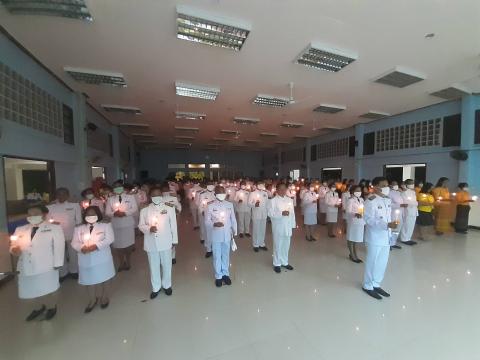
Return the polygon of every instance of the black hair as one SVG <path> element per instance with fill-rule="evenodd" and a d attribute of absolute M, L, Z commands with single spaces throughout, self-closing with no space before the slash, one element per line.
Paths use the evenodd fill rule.
<path fill-rule="evenodd" d="M 68 193 L 66 194 L 70 194 L 69 190 L 65 187 L 60 187 L 56 189 L 55 193 L 62 192 L 62 191 Z"/>
<path fill-rule="evenodd" d="M 388 180 L 384 177 L 375 177 L 372 181 L 372 185 L 374 186 L 378 186 L 380 182 L 386 181 Z"/>
<path fill-rule="evenodd" d="M 154 185 L 156 186 L 152 186 L 149 191 L 149 195 L 151 196 L 152 192 L 157 191 L 158 191 L 162 192 L 162 188 L 160 186 Z"/>
<path fill-rule="evenodd" d="M 363 192 L 363 189 L 361 185 L 357 184 L 352 184 L 349 190 L 350 194 L 353 195 L 355 191 L 355 190 L 357 187 L 360 188 L 361 192 Z"/>
<path fill-rule="evenodd" d="M 430 192 L 433 186 L 433 184 L 429 182 L 425 183 L 420 191 L 420 193 L 425 193 L 425 194 Z"/>
<path fill-rule="evenodd" d="M 103 215 L 98 206 L 88 206 L 84 211 L 82 216 L 84 224 L 86 224 L 85 218 L 88 210 L 91 209 L 92 209 L 95 211 L 96 215 L 98 218 L 97 222 L 99 222 L 103 220 Z"/>
<path fill-rule="evenodd" d="M 437 182 L 436 187 L 442 187 L 444 182 L 450 180 L 446 177 L 440 177 L 438 181 Z"/>
<path fill-rule="evenodd" d="M 458 188 L 462 189 L 466 187 L 468 187 L 468 183 L 464 182 L 458 184 Z"/>
<path fill-rule="evenodd" d="M 87 188 L 82 191 L 81 194 L 82 197 L 85 197 L 88 192 L 90 192 L 94 193 L 93 188 L 89 187 L 91 188 Z"/>
<path fill-rule="evenodd" d="M 47 214 L 49 213 L 49 209 L 44 205 L 42 204 L 38 204 L 36 205 L 32 205 L 27 208 L 27 212 L 32 209 L 39 209 L 43 214 Z"/>

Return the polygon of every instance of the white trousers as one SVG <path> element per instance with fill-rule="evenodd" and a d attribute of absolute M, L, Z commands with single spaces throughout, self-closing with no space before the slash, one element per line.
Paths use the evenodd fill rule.
<path fill-rule="evenodd" d="M 416 222 L 416 217 L 412 216 L 408 216 L 404 218 L 404 222 L 400 232 L 400 239 L 402 242 L 406 242 L 411 240 L 414 230 Z"/>
<path fill-rule="evenodd" d="M 397 240 L 399 236 L 400 232 L 403 227 L 403 220 L 401 219 L 399 219 L 399 223 L 396 229 L 392 229 L 390 236 L 390 246 L 396 245 L 397 244 Z"/>
<path fill-rule="evenodd" d="M 199 221 L 200 231 L 200 240 L 206 240 L 206 232 L 205 219 L 203 215 L 202 215 L 200 211 L 197 211 Z"/>
<path fill-rule="evenodd" d="M 389 246 L 381 246 L 366 244 L 366 249 L 367 253 L 366 256 L 365 265 L 364 280 L 363 287 L 368 290 L 373 290 L 373 288 L 380 287 L 381 283 L 383 280 L 385 272 L 388 262 L 390 250 Z"/>
<path fill-rule="evenodd" d="M 192 218 L 193 223 L 194 227 L 198 227 L 199 221 L 198 209 L 196 207 L 192 206 L 190 206 L 190 207 Z"/>
<path fill-rule="evenodd" d="M 167 289 L 172 286 L 171 280 L 172 260 L 172 253 L 171 249 L 157 252 L 147 252 L 148 259 L 150 271 L 150 278 L 153 292 L 158 292 L 162 288 Z"/>
<path fill-rule="evenodd" d="M 253 222 L 253 226 L 252 243 L 254 248 L 256 248 L 265 246 L 266 223 L 266 219 L 255 219 L 251 222 Z"/>
<path fill-rule="evenodd" d="M 230 253 L 230 242 L 215 242 L 212 244 L 213 258 L 213 264 L 215 276 L 215 279 L 221 279 L 225 276 L 229 276 L 229 271 L 230 259 L 229 261 Z"/>
<path fill-rule="evenodd" d="M 246 233 L 250 234 L 251 211 L 247 212 L 238 212 L 238 233 L 241 234 L 246 234 Z"/>
<path fill-rule="evenodd" d="M 60 270 L 60 277 L 62 277 L 68 275 L 69 273 L 78 274 L 78 255 L 77 251 L 73 249 L 71 245 L 71 241 L 66 241 L 65 244 L 65 248 L 64 263 Z"/>
<path fill-rule="evenodd" d="M 273 234 L 273 266 L 285 266 L 289 264 L 288 257 L 291 238 L 290 236 L 280 236 Z"/>

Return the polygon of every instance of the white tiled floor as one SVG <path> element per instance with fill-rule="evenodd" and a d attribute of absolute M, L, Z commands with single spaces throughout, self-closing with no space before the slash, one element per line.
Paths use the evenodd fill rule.
<path fill-rule="evenodd" d="M 61 287 L 58 316 L 51 322 L 26 323 L 23 319 L 31 310 L 29 306 L 18 301 L 14 281 L 0 289 L 0 359 L 4 360 L 149 359 L 155 358 L 191 360 L 280 359 L 366 359 L 370 360 L 401 359 L 480 359 L 477 341 L 480 337 L 479 283 L 480 271 L 480 232 L 472 231 L 466 236 L 450 235 L 392 252 L 384 287 L 392 293 L 392 298 L 379 302 L 368 297 L 360 290 L 363 266 L 347 261 L 344 240 L 325 238 L 325 228 L 317 227 L 317 243 L 305 242 L 301 228 L 296 231 L 290 254 L 295 271 L 276 274 L 271 269 L 271 252 L 253 253 L 247 239 L 238 239 L 239 250 L 232 255 L 232 286 L 219 289 L 214 287 L 211 259 L 205 259 L 202 247 L 186 213 L 182 218 L 178 263 L 174 268 L 174 295 L 168 299 L 163 293 L 154 301 L 148 300 L 149 290 L 147 259 L 139 244 L 134 255 L 134 265 L 131 271 L 118 274 L 113 283 L 111 306 L 106 310 L 95 309 L 91 314 L 84 315 L 85 291 L 71 279 Z M 270 234 L 267 245 L 271 248 Z"/>

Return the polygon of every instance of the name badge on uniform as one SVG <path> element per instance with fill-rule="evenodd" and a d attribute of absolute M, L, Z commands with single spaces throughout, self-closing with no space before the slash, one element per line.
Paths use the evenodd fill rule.
<path fill-rule="evenodd" d="M 167 210 L 162 210 L 161 213 L 163 215 L 167 214 Z"/>
<path fill-rule="evenodd" d="M 47 229 L 39 231 L 42 233 L 50 232 L 53 230 L 49 229 Z"/>
<path fill-rule="evenodd" d="M 382 209 L 382 206 L 378 206 L 378 209 Z"/>
<path fill-rule="evenodd" d="M 67 208 L 64 210 L 68 211 L 75 210 L 72 208 Z"/>

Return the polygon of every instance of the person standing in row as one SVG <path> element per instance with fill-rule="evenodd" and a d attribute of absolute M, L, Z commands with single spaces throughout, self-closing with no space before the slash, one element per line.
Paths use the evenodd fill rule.
<path fill-rule="evenodd" d="M 330 189 L 325 195 L 325 204 L 327 205 L 326 214 L 326 218 L 328 234 L 330 238 L 336 238 L 335 231 L 335 226 L 338 220 L 338 210 L 341 205 L 341 201 L 339 198 L 337 190 L 336 192 L 336 187 L 334 183 L 330 184 Z"/>
<path fill-rule="evenodd" d="M 114 233 L 114 241 L 112 246 L 119 266 L 118 272 L 130 270 L 131 265 L 130 258 L 135 242 L 135 228 L 137 225 L 134 220 L 134 216 L 138 211 L 137 203 L 135 197 L 124 192 L 123 182 L 117 180 L 113 185 L 113 190 L 115 195 L 109 197 L 107 200 L 105 214 L 110 217 Z"/>
<path fill-rule="evenodd" d="M 456 216 L 454 225 L 456 233 L 466 234 L 468 231 L 469 216 L 470 208 L 470 203 L 474 201 L 470 196 L 468 187 L 468 183 L 460 183 L 458 186 L 459 190 L 456 195 L 457 206 L 456 207 Z"/>
<path fill-rule="evenodd" d="M 55 195 L 55 201 L 47 207 L 49 211 L 49 221 L 54 224 L 60 225 L 64 233 L 66 250 L 64 263 L 60 272 L 60 283 L 68 277 L 75 279 L 78 279 L 78 259 L 77 252 L 72 248 L 71 243 L 75 226 L 82 223 L 82 212 L 79 204 L 69 201 L 70 194 L 68 189 L 62 187 L 57 189 Z"/>
<path fill-rule="evenodd" d="M 327 205 L 325 201 L 325 197 L 329 190 L 328 185 L 326 181 L 323 181 L 321 185 L 318 190 L 319 200 L 319 210 L 320 214 L 319 216 L 321 225 L 326 225 L 326 221 Z"/>
<path fill-rule="evenodd" d="M 449 179 L 445 177 L 441 177 L 438 181 L 435 187 L 432 191 L 432 195 L 434 196 L 435 200 L 435 205 L 434 209 L 435 217 L 435 227 L 436 235 L 439 236 L 453 231 L 451 224 L 453 220 L 453 216 L 452 212 L 453 208 L 451 204 L 450 192 L 448 188 L 449 183 Z"/>
<path fill-rule="evenodd" d="M 195 200 L 196 194 L 202 191 L 203 190 L 198 182 L 195 182 L 192 187 L 189 188 L 186 194 L 188 201 L 192 217 L 193 225 L 193 229 L 195 230 L 199 229 L 199 218 L 198 209 Z"/>
<path fill-rule="evenodd" d="M 100 198 L 95 196 L 94 190 L 91 188 L 87 188 L 81 192 L 81 195 L 83 199 L 80 204 L 83 210 L 85 211 L 85 209 L 91 206 L 95 206 L 99 208 L 99 209 L 104 215 L 105 207 L 105 202 Z"/>
<path fill-rule="evenodd" d="M 356 246 L 357 243 L 362 243 L 364 239 L 364 230 L 365 226 L 364 215 L 364 201 L 362 197 L 361 186 L 352 186 L 350 189 L 352 195 L 344 206 L 346 207 L 347 223 L 347 229 L 346 236 L 349 253 L 349 259 L 355 263 L 362 263 L 363 261 L 358 258 Z"/>
<path fill-rule="evenodd" d="M 416 197 L 417 195 L 414 188 L 414 181 L 411 179 L 407 179 L 404 184 L 404 190 L 401 194 L 403 199 L 403 202 L 406 206 L 403 211 L 403 224 L 400 231 L 400 239 L 403 244 L 411 246 L 417 244 L 417 242 L 413 241 L 412 238 L 418 213 L 418 203 Z"/>
<path fill-rule="evenodd" d="M 165 183 L 161 185 L 162 191 L 162 202 L 166 205 L 172 207 L 174 207 L 176 215 L 178 216 L 181 212 L 182 210 L 182 206 L 177 196 L 173 196 L 170 190 L 170 187 L 168 183 Z M 176 247 L 175 244 L 172 248 L 172 262 L 173 266 L 177 262 L 176 257 Z"/>
<path fill-rule="evenodd" d="M 416 222 L 418 226 L 419 240 L 426 240 L 427 229 L 431 229 L 434 224 L 433 213 L 434 205 L 435 201 L 434 197 L 431 193 L 434 184 L 426 182 L 420 191 L 417 195 L 418 207 L 418 216 Z"/>
<path fill-rule="evenodd" d="M 237 248 L 233 237 L 237 235 L 237 224 L 233 205 L 226 200 L 225 188 L 221 186 L 216 186 L 215 191 L 216 200 L 208 205 L 205 218 L 205 223 L 212 240 L 213 260 L 213 264 L 215 276 L 215 283 L 216 287 L 220 287 L 224 284 L 231 285 L 230 272 L 229 274 L 230 262 L 230 250 L 231 248 L 234 252 Z"/>
<path fill-rule="evenodd" d="M 265 185 L 262 181 L 257 184 L 257 190 L 250 193 L 248 200 L 248 205 L 251 207 L 253 224 L 253 230 L 252 245 L 255 252 L 258 252 L 260 249 L 264 251 L 268 251 L 268 249 L 265 245 L 266 226 L 267 218 L 267 213 L 268 195 L 265 189 Z"/>
<path fill-rule="evenodd" d="M 391 230 L 396 228 L 398 224 L 391 221 L 391 200 L 388 198 L 390 191 L 387 180 L 383 177 L 377 177 L 372 180 L 373 189 L 375 196 L 369 197 L 365 204 L 365 240 L 367 252 L 365 267 L 363 286 L 363 291 L 373 298 L 380 300 L 384 297 L 388 297 L 391 295 L 381 288 L 381 284 L 387 267 L 390 249 L 390 242 Z"/>
<path fill-rule="evenodd" d="M 210 234 L 209 234 L 205 224 L 205 216 L 208 205 L 215 200 L 215 196 L 214 192 L 215 186 L 210 182 L 206 185 L 206 190 L 197 193 L 197 206 L 199 214 L 200 227 L 201 243 L 203 243 L 206 249 L 205 257 L 208 258 L 212 256 L 212 244 Z"/>
<path fill-rule="evenodd" d="M 150 276 L 152 291 L 149 298 L 153 299 L 157 297 L 162 288 L 167 296 L 172 295 L 172 283 L 171 279 L 172 263 L 172 248 L 178 244 L 178 237 L 176 215 L 174 207 L 166 205 L 163 201 L 162 192 L 162 188 L 153 186 L 150 190 L 151 203 L 146 207 L 141 210 L 140 215 L 139 229 L 144 235 L 144 249 L 147 253 L 150 271 Z"/>
<path fill-rule="evenodd" d="M 401 249 L 401 246 L 398 245 L 397 242 L 401 229 L 403 225 L 404 207 L 405 207 L 403 198 L 397 182 L 398 181 L 391 181 L 390 188 L 389 197 L 391 201 L 391 212 L 392 210 L 391 218 L 396 221 L 398 221 L 398 225 L 396 229 L 391 232 L 390 245 L 391 249 Z"/>
<path fill-rule="evenodd" d="M 25 321 L 32 321 L 46 312 L 44 319 L 49 320 L 55 316 L 57 311 L 57 291 L 60 287 L 59 278 L 59 270 L 64 263 L 65 243 L 64 233 L 59 225 L 47 223 L 48 208 L 42 205 L 34 205 L 27 210 L 27 220 L 29 224 L 17 227 L 11 238 L 9 251 L 14 256 L 19 258 L 17 263 L 18 279 L 18 293 L 20 299 L 34 299 L 37 306 L 42 305 L 37 309 L 32 311 Z"/>
<path fill-rule="evenodd" d="M 289 258 L 288 258 L 291 239 L 293 230 L 296 226 L 294 207 L 293 200 L 286 196 L 287 188 L 286 184 L 280 182 L 277 186 L 276 196 L 269 202 L 268 214 L 272 223 L 273 247 L 273 268 L 276 273 L 281 273 L 281 266 L 289 270 L 293 270 L 293 267 L 289 263 Z"/>
<path fill-rule="evenodd" d="M 313 184 L 310 184 L 307 190 L 303 193 L 303 197 L 301 197 L 301 206 L 303 210 L 306 239 L 308 241 L 317 241 L 313 236 L 313 230 L 317 222 L 318 197 L 315 191 L 315 188 Z"/>
<path fill-rule="evenodd" d="M 346 211 L 347 203 L 351 196 L 350 189 L 350 185 L 349 185 L 345 182 L 344 184 L 342 183 L 342 191 L 340 199 L 341 199 L 341 211 L 342 216 L 341 217 L 341 221 L 339 218 L 339 222 L 341 222 L 340 228 L 342 232 L 346 234 L 347 230 L 347 213 Z M 345 190 L 344 192 L 343 190 L 344 188 Z"/>
<path fill-rule="evenodd" d="M 235 208 L 237 213 L 238 219 L 238 230 L 240 238 L 243 238 L 245 234 L 245 236 L 250 237 L 251 208 L 248 205 L 248 200 L 250 193 L 247 189 L 246 182 L 242 181 L 240 184 L 240 190 L 237 191 L 235 195 Z"/>
<path fill-rule="evenodd" d="M 84 312 L 89 313 L 95 308 L 99 301 L 102 309 L 107 308 L 109 304 L 108 287 L 108 281 L 115 276 L 115 269 L 110 247 L 114 240 L 114 235 L 112 227 L 110 223 L 102 223 L 103 217 L 99 208 L 95 206 L 86 207 L 83 219 L 85 223 L 75 228 L 74 234 L 72 242 L 72 247 L 78 252 L 79 266 L 79 284 L 87 287 L 89 302 Z"/>

